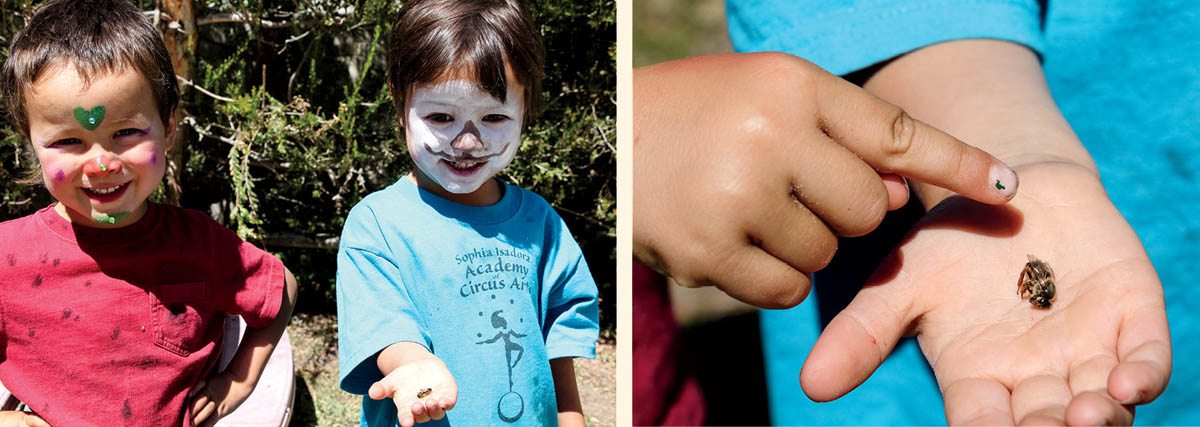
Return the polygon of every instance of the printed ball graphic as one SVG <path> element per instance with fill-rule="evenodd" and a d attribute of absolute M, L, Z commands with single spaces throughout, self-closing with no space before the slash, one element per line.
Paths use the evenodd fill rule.
<path fill-rule="evenodd" d="M 498 413 L 502 420 L 509 422 L 515 421 L 519 419 L 523 413 L 523 399 L 518 393 L 510 391 L 502 396 L 497 406 Z"/>

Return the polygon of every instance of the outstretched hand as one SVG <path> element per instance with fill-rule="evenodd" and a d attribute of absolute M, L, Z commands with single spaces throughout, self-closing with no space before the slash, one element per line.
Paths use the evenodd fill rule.
<path fill-rule="evenodd" d="M 708 55 L 635 69 L 634 173 L 638 184 L 634 196 L 634 257 L 685 286 L 715 285 L 734 298 L 765 308 L 793 307 L 807 296 L 810 284 L 808 273 L 821 269 L 833 258 L 838 236 L 858 236 L 875 229 L 887 211 L 905 205 L 909 193 L 902 176 L 945 188 L 989 204 L 1002 204 L 1016 192 L 1017 176 L 997 159 L 909 116 L 902 110 L 801 58 L 779 53 Z"/>
<path fill-rule="evenodd" d="M 398 366 L 381 380 L 376 382 L 369 388 L 368 395 L 371 399 L 378 400 L 390 397 L 395 402 L 399 423 L 405 427 L 410 427 L 416 423 L 442 419 L 448 410 L 452 409 L 457 401 L 457 388 L 456 383 L 443 361 L 429 354 L 429 357 L 408 361 Z"/>
<path fill-rule="evenodd" d="M 1022 192 L 1007 206 L 988 206 L 959 197 L 948 198 L 930 211 L 878 269 L 846 309 L 833 319 L 812 349 L 800 376 L 801 386 L 814 401 L 833 400 L 858 386 L 878 367 L 902 335 L 917 335 L 922 351 L 932 367 L 944 397 L 947 422 L 954 424 L 1131 424 L 1134 406 L 1152 401 L 1166 388 L 1171 369 L 1171 349 L 1161 283 L 1136 234 L 1109 201 L 1097 177 L 1084 169 L 1063 164 L 1041 164 L 1022 168 Z M 1056 278 L 1056 299 L 1049 309 L 1039 309 L 1017 295 L 1018 279 L 1029 253 L 1051 264 Z"/>

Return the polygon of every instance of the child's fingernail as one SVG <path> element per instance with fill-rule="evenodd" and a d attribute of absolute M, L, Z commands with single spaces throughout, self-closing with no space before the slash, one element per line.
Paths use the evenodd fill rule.
<path fill-rule="evenodd" d="M 1132 398 L 1129 399 L 1124 402 L 1121 403 L 1125 404 L 1134 404 L 1139 403 L 1142 401 L 1143 397 L 1143 392 L 1139 391 L 1134 394 Z"/>
<path fill-rule="evenodd" d="M 1001 164 L 994 164 L 990 170 L 989 179 L 990 187 L 1001 194 L 1005 200 L 1010 200 L 1015 196 L 1019 180 L 1015 171 Z"/>

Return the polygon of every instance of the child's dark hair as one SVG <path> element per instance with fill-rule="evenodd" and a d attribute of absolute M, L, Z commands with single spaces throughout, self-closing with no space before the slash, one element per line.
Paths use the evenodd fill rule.
<path fill-rule="evenodd" d="M 149 82 L 164 124 L 168 124 L 179 99 L 175 74 L 166 48 L 159 34 L 138 8 L 125 0 L 52 0 L 37 10 L 26 26 L 14 38 L 10 47 L 10 55 L 0 72 L 0 84 L 7 107 L 18 130 L 28 139 L 30 130 L 24 94 L 45 71 L 54 66 L 72 66 L 85 82 L 90 82 L 92 77 L 130 67 L 141 73 Z"/>
<path fill-rule="evenodd" d="M 405 3 L 395 18 L 388 49 L 388 83 L 399 116 L 403 118 L 406 98 L 415 86 L 433 82 L 458 69 L 468 70 L 484 91 L 504 103 L 507 87 L 505 64 L 511 67 L 515 76 L 524 89 L 525 123 L 539 112 L 541 101 L 541 84 L 545 52 L 539 35 L 523 5 L 517 0 L 413 0 Z"/>

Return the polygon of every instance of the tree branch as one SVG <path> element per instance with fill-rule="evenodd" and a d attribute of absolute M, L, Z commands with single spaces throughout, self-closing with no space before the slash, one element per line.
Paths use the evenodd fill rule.
<path fill-rule="evenodd" d="M 234 99 L 218 95 L 207 90 L 184 77 L 176 74 L 177 79 L 183 84 L 194 88 L 206 95 L 218 100 L 226 102 L 234 102 Z"/>

